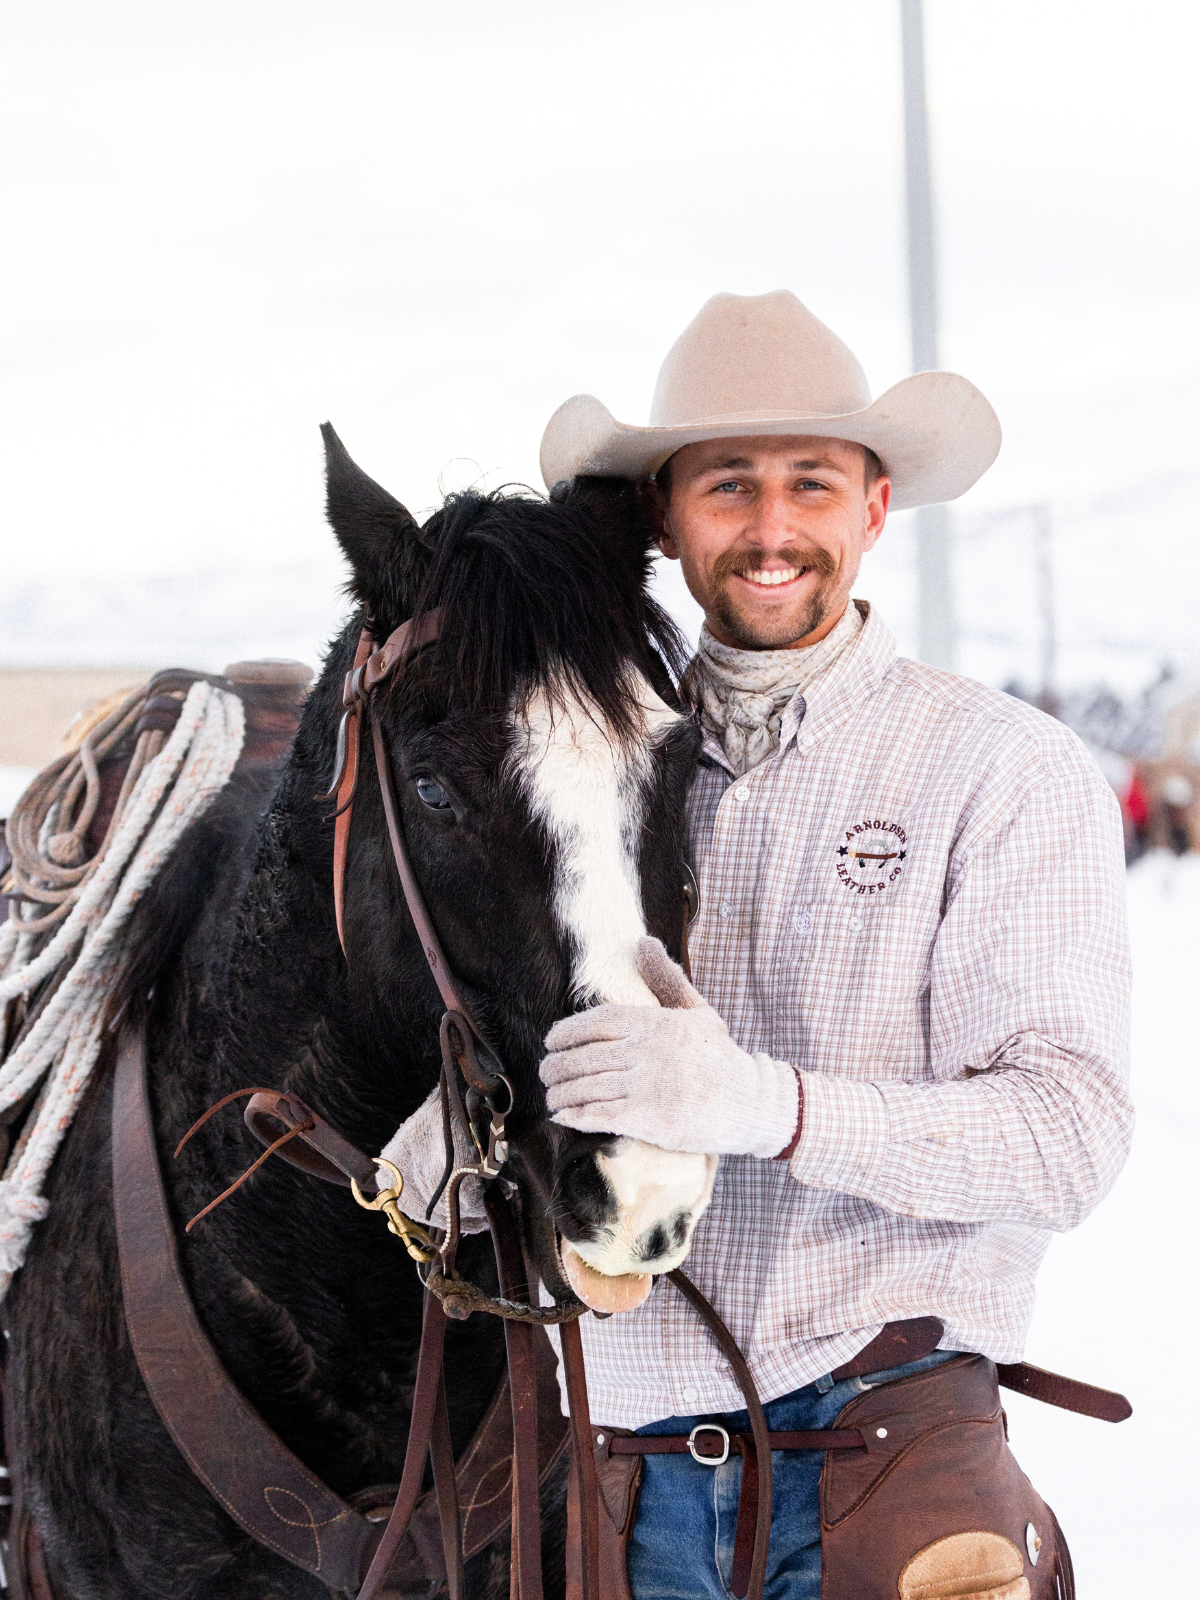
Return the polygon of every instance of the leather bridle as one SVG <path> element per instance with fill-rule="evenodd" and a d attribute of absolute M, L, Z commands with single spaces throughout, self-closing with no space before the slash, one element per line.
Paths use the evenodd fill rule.
<path fill-rule="evenodd" d="M 370 717 L 370 696 L 393 670 L 439 637 L 441 611 L 424 612 L 398 627 L 378 649 L 369 627 L 362 630 L 353 668 L 346 674 L 334 780 L 324 799 L 336 797 L 334 856 L 334 903 L 340 941 L 345 954 L 344 885 L 363 724 L 369 721 L 376 770 L 390 844 L 406 904 L 445 1008 L 438 1033 L 442 1058 L 441 1093 L 448 1165 L 427 1210 L 427 1216 L 446 1189 L 449 1226 L 445 1241 L 440 1248 L 424 1230 L 410 1225 L 405 1243 L 415 1260 L 429 1267 L 425 1284 L 442 1302 L 447 1315 L 458 1321 L 481 1309 L 507 1319 L 549 1324 L 575 1320 L 588 1308 L 573 1295 L 551 1307 L 521 1306 L 486 1294 L 459 1278 L 452 1267 L 460 1236 L 459 1190 L 469 1175 L 487 1182 L 498 1178 L 508 1157 L 506 1122 L 516 1100 L 511 1080 L 499 1067 L 489 1072 L 481 1063 L 480 1052 L 494 1059 L 477 1026 L 443 951 L 412 868 L 402 829 L 385 735 L 379 717 Z M 468 1133 L 479 1159 L 474 1163 L 455 1168 L 452 1124 L 455 1120 Z M 480 1109 L 487 1109 L 486 1128 L 476 1126 Z"/>
<path fill-rule="evenodd" d="M 512 1600 L 542 1600 L 534 1325 L 559 1325 L 570 1413 L 575 1505 L 581 1536 L 582 1600 L 602 1600 L 599 1585 L 599 1495 L 578 1319 L 588 1310 L 573 1294 L 548 1306 L 533 1305 L 516 1223 L 500 1183 L 508 1156 L 506 1121 L 514 1105 L 513 1085 L 498 1063 L 489 1070 L 480 1058 L 494 1062 L 441 947 L 406 849 L 383 726 L 371 713 L 371 695 L 401 665 L 438 639 L 443 614 L 433 609 L 404 622 L 377 648 L 371 628 L 363 627 L 352 669 L 346 674 L 334 772 L 325 800 L 336 799 L 333 874 L 334 906 L 339 940 L 345 955 L 345 878 L 362 740 L 368 722 L 391 849 L 408 909 L 445 1008 L 439 1031 L 442 1059 L 440 1092 L 448 1164 L 426 1214 L 445 1190 L 449 1226 L 442 1241 L 399 1211 L 403 1177 L 387 1162 L 396 1183 L 368 1200 L 359 1181 L 364 1175 L 361 1152 L 354 1151 L 294 1096 L 257 1092 L 246 1109 L 246 1121 L 265 1143 L 268 1123 L 281 1124 L 309 1148 L 279 1140 L 279 1154 L 304 1169 L 352 1186 L 359 1204 L 386 1212 L 389 1228 L 403 1239 L 427 1290 L 409 1437 L 400 1489 L 385 1532 L 357 1600 L 373 1600 L 413 1517 L 428 1454 L 434 1466 L 452 1600 L 462 1597 L 463 1573 L 459 1519 L 441 1368 L 446 1323 L 483 1311 L 503 1318 L 512 1395 L 514 1431 Z M 766 1420 L 748 1368 L 718 1313 L 678 1269 L 668 1275 L 705 1321 L 735 1370 L 751 1420 L 759 1490 L 748 1593 L 760 1597 L 765 1578 L 771 1511 L 771 1455 Z M 465 1178 L 481 1179 L 502 1292 L 494 1297 L 458 1276 L 454 1263 L 461 1234 L 459 1192 Z M 686 928 L 698 911 L 698 892 L 690 869 L 683 867 L 683 950 L 686 967 Z M 478 1161 L 454 1166 L 454 1122 L 469 1133 Z"/>

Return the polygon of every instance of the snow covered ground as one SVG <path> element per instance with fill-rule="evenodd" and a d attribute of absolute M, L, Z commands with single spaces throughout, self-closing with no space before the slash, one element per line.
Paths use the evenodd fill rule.
<path fill-rule="evenodd" d="M 1199 1314 L 1197 1173 L 1200 1169 L 1200 1051 L 1189 999 L 1200 976 L 1200 856 L 1178 860 L 1156 853 L 1133 868 L 1128 877 L 1134 964 L 1133 1073 L 1139 1123 L 1129 1164 L 1109 1197 L 1079 1229 L 1054 1241 L 1040 1275 L 1038 1303 L 1025 1355 L 1035 1364 L 1128 1394 L 1135 1415 L 1115 1427 L 1005 1393 L 1013 1450 L 1041 1494 L 1054 1507 L 1073 1550 L 1081 1600 L 1197 1594 L 1194 1529 L 1200 1510 L 1200 1477 L 1188 1385 Z"/>

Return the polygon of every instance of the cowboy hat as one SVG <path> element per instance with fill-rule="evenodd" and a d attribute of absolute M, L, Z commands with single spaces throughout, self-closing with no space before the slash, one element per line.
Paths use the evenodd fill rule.
<path fill-rule="evenodd" d="M 780 290 L 755 297 L 721 293 L 709 299 L 667 354 L 659 373 L 647 427 L 620 423 L 594 395 L 576 395 L 560 406 L 549 421 L 541 445 L 541 468 L 548 488 L 581 474 L 644 480 L 686 444 L 728 437 L 795 435 L 829 437 L 858 443 L 876 452 L 892 482 L 892 509 L 900 510 L 955 499 L 971 487 L 996 458 L 1001 442 L 1000 424 L 989 402 L 969 380 L 949 372 L 922 372 L 900 381 L 872 403 L 864 370 L 848 347 L 789 291 Z"/>

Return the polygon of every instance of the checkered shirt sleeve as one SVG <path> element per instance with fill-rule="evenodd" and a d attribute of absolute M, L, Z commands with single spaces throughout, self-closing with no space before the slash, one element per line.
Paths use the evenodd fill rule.
<path fill-rule="evenodd" d="M 790 1168 L 800 1183 L 863 1197 L 897 1214 L 967 1223 L 1014 1223 L 1059 1231 L 1076 1226 L 1111 1187 L 1127 1155 L 1133 1116 L 1126 1083 L 1128 990 L 1121 839 L 1114 797 L 1085 752 L 1069 750 L 984 837 L 961 840 L 948 878 L 947 904 L 930 957 L 927 1022 L 930 1081 L 858 1083 L 818 1070 L 803 1072 L 806 1126 Z"/>

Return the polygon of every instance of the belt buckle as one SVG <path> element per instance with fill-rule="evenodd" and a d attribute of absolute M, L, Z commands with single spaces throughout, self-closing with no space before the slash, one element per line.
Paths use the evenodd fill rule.
<path fill-rule="evenodd" d="M 728 1461 L 730 1450 L 730 1435 L 723 1426 L 715 1424 L 699 1424 L 691 1430 L 687 1440 L 687 1450 L 695 1461 L 712 1468 L 718 1467 Z M 710 1432 L 719 1435 L 722 1441 L 722 1452 L 719 1456 L 701 1455 L 696 1446 L 697 1435 Z"/>

